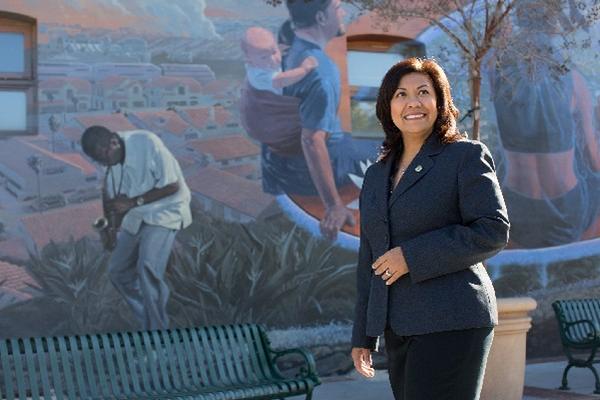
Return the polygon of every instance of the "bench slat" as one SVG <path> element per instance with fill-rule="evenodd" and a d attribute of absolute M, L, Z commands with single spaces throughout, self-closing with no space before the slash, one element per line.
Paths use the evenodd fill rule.
<path fill-rule="evenodd" d="M 266 380 L 264 373 L 262 373 L 262 366 L 260 365 L 259 358 L 254 347 L 253 342 L 253 338 L 250 327 L 246 325 L 242 325 L 241 329 L 248 347 L 248 352 L 250 360 L 251 365 L 251 369 L 255 377 L 255 382 L 260 382 Z"/>
<path fill-rule="evenodd" d="M 172 341 L 171 336 L 168 331 L 158 331 L 159 335 L 164 343 L 165 353 L 164 351 L 164 356 L 166 360 L 166 364 L 168 371 L 168 375 L 171 381 L 171 387 L 175 390 L 182 390 L 182 385 L 181 381 L 180 370 L 177 366 L 178 362 L 177 361 L 175 345 Z M 183 369 L 185 365 L 183 363 L 179 363 Z"/>
<path fill-rule="evenodd" d="M 131 377 L 132 384 L 133 388 L 133 393 L 138 394 L 143 393 L 138 376 L 138 372 L 136 366 L 134 354 L 134 349 L 131 342 L 132 337 L 130 333 L 125 333 L 120 337 L 122 337 L 127 365 L 128 370 L 123 372 L 127 375 Z"/>
<path fill-rule="evenodd" d="M 15 369 L 20 371 L 24 369 L 23 368 L 21 357 L 21 352 L 19 346 L 18 340 L 13 338 L 10 341 L 10 348 L 12 353 L 12 357 L 15 367 Z M 24 378 L 23 374 L 16 374 L 17 386 L 18 393 L 21 395 L 25 395 L 26 393 Z"/>
<path fill-rule="evenodd" d="M 172 363 L 172 369 L 173 373 L 176 377 L 176 386 L 179 388 L 190 388 L 190 377 L 193 373 L 188 367 L 190 364 L 186 361 L 182 331 L 180 330 L 173 330 L 167 333 L 169 342 L 172 343 L 172 352 L 170 351 Z M 180 374 L 176 374 L 178 370 Z"/>
<path fill-rule="evenodd" d="M 105 367 L 103 361 L 102 357 L 102 353 L 100 349 L 100 341 L 98 335 L 92 335 L 90 337 L 93 350 L 93 354 L 95 362 L 99 387 L 103 396 L 108 397 L 111 395 Z"/>
<path fill-rule="evenodd" d="M 152 360 L 156 362 L 156 367 L 154 366 L 151 368 L 156 368 L 157 372 L 158 379 L 156 383 L 157 385 L 157 390 L 163 392 L 170 392 L 172 389 L 170 382 L 169 375 L 166 366 L 167 362 L 164 356 L 164 352 L 160 350 L 160 346 L 161 340 L 159 336 L 157 331 L 152 331 L 149 337 L 150 340 L 148 344 L 152 355 Z M 158 375 L 159 370 L 161 375 Z"/>
<path fill-rule="evenodd" d="M 50 398 L 52 393 L 50 386 L 48 372 L 48 368 L 45 348 L 44 343 L 48 343 L 46 339 L 38 338 L 33 339 L 36 351 L 37 359 L 40 373 L 41 377 L 42 389 L 42 395 L 46 398 Z"/>
<path fill-rule="evenodd" d="M 240 378 L 240 382 L 249 383 L 254 383 L 255 380 L 251 373 L 250 366 L 250 361 L 248 355 L 249 351 L 249 347 L 246 339 L 240 330 L 239 325 L 227 326 L 230 332 L 231 347 L 236 350 L 233 352 L 235 363 L 238 369 Z"/>
<path fill-rule="evenodd" d="M 594 301 L 590 303 L 592 316 L 593 315 L 598 316 L 600 316 L 600 302 L 598 301 Z M 594 323 L 596 331 L 600 331 L 600 324 L 597 318 L 593 318 L 592 321 Z"/>
<path fill-rule="evenodd" d="M 135 332 L 131 334 L 133 340 L 135 352 L 135 361 L 139 360 L 136 368 L 139 368 L 139 371 L 142 378 L 143 387 L 142 392 L 151 394 L 155 392 L 154 391 L 151 385 L 150 381 L 150 377 L 144 363 L 141 362 L 146 354 L 143 349 L 142 344 L 142 336 Z"/>
<path fill-rule="evenodd" d="M 239 325 L 235 325 L 231 327 L 236 340 L 239 351 L 239 364 L 242 371 L 243 381 L 249 383 L 254 383 L 257 381 L 256 377 L 252 372 L 251 363 L 249 355 L 249 347 L 247 338 L 244 335 Z"/>
<path fill-rule="evenodd" d="M 265 344 L 262 337 L 260 332 L 257 326 L 251 326 L 250 331 L 254 347 L 254 351 L 258 357 L 258 361 L 259 367 L 264 377 L 271 381 L 274 378 L 271 369 L 267 366 L 271 364 L 269 356 L 266 353 Z"/>
<path fill-rule="evenodd" d="M 66 342 L 64 337 L 59 337 L 57 338 L 60 357 L 60 364 L 59 362 L 61 373 L 65 379 L 66 386 L 67 392 L 67 398 L 72 398 L 76 397 L 74 382 L 71 369 L 72 364 L 69 359 L 71 358 L 66 346 Z"/>
<path fill-rule="evenodd" d="M 89 396 L 86 389 L 86 385 L 83 377 L 83 373 L 84 369 L 81 356 L 82 351 L 76 337 L 72 336 L 68 338 L 68 342 L 71 354 L 72 355 L 73 367 L 75 373 L 76 385 L 77 390 L 82 398 L 85 398 Z"/>
<path fill-rule="evenodd" d="M 50 362 L 51 370 L 51 378 L 52 386 L 54 389 L 54 396 L 56 396 L 57 400 L 63 400 L 63 393 L 62 376 L 59 369 L 58 358 L 56 347 L 58 343 L 56 337 L 50 338 L 47 342 L 48 350 L 48 354 Z"/>
<path fill-rule="evenodd" d="M 38 374 L 36 368 L 35 369 L 34 355 L 31 344 L 31 341 L 28 339 L 23 339 L 23 347 L 27 369 L 27 374 L 29 377 L 29 387 L 31 391 L 31 399 L 35 400 L 39 399 L 39 393 L 40 393 L 37 380 L 38 380 Z"/>
<path fill-rule="evenodd" d="M 197 329 L 196 331 L 200 336 L 200 342 L 204 351 L 200 352 L 205 356 L 206 362 L 206 366 L 211 376 L 211 381 L 207 383 L 207 386 L 226 386 L 231 384 L 226 379 L 225 371 L 222 364 L 220 363 L 216 354 L 218 343 L 214 340 L 209 340 L 209 335 L 205 329 Z M 213 350 L 209 345 L 209 344 L 213 346 Z"/>
<path fill-rule="evenodd" d="M 83 365 L 85 369 L 86 373 L 87 381 L 86 390 L 90 392 L 92 397 L 96 398 L 100 397 L 93 366 L 93 350 L 89 335 L 85 335 L 80 337 L 81 349 L 84 363 Z"/>
<path fill-rule="evenodd" d="M 116 371 L 113 354 L 113 347 L 110 342 L 109 337 L 106 333 L 101 335 L 98 335 L 104 351 L 104 359 L 106 367 L 108 371 L 108 380 L 107 385 L 109 389 L 112 387 L 111 393 L 114 395 L 120 395 L 121 393 L 118 380 L 117 381 Z"/>
<path fill-rule="evenodd" d="M 151 383 L 153 392 L 157 393 L 162 394 L 160 379 L 158 375 L 156 354 L 153 351 L 153 350 L 149 332 L 138 332 L 134 335 L 140 335 L 142 340 L 140 341 L 143 347 L 144 361 L 140 364 L 145 371 L 149 371 L 149 374 L 152 380 Z"/>
<path fill-rule="evenodd" d="M 131 397 L 132 395 L 131 390 L 129 384 L 128 372 L 125 366 L 123 355 L 123 351 L 120 350 L 124 348 L 124 342 L 121 333 L 116 332 L 109 334 L 110 340 L 113 344 L 119 350 L 114 352 L 116 360 L 116 375 L 121 385 L 122 391 L 125 397 Z"/>
<path fill-rule="evenodd" d="M 234 347 L 231 346 L 230 341 L 229 335 L 226 327 L 215 327 L 211 328 L 215 331 L 215 334 L 219 337 L 222 348 L 221 349 L 221 355 L 225 361 L 230 379 L 231 383 L 232 381 L 235 386 L 243 382 L 243 378 L 239 374 L 236 364 L 235 359 Z"/>
<path fill-rule="evenodd" d="M 190 333 L 194 349 L 193 353 L 197 362 L 198 368 L 200 372 L 201 378 L 201 387 L 210 386 L 211 382 L 217 383 L 217 379 L 215 375 L 215 371 L 211 368 L 207 368 L 207 363 L 204 356 L 205 352 L 202 347 L 202 339 L 199 333 L 197 328 L 193 328 L 189 331 Z"/>
<path fill-rule="evenodd" d="M 215 361 L 217 364 L 222 377 L 223 381 L 226 386 L 230 386 L 235 385 L 236 382 L 232 372 L 230 363 L 227 359 L 226 350 L 222 345 L 219 335 L 216 331 L 214 326 L 207 329 L 211 345 L 211 351 Z"/>
<path fill-rule="evenodd" d="M 586 302 L 579 300 L 574 304 L 576 312 L 577 320 L 589 320 L 591 315 L 587 306 Z M 587 335 L 588 330 L 586 326 L 582 324 L 576 324 L 576 330 L 578 335 L 578 339 L 583 340 Z"/>
<path fill-rule="evenodd" d="M 8 400 L 14 400 L 14 393 L 12 375 L 12 369 L 9 363 L 9 358 L 8 349 L 5 341 L 0 341 L 0 362 L 2 363 L 2 367 L 4 379 L 4 388 L 6 393 L 5 395 Z"/>
<path fill-rule="evenodd" d="M 240 398 L 254 399 L 260 397 L 279 398 L 309 392 L 319 381 L 311 375 L 305 379 L 283 379 L 273 365 L 275 353 L 271 351 L 266 336 L 258 326 L 246 324 L 137 332 L 65 336 L 57 337 L 0 340 L 0 399 L 12 400 L 61 399 L 73 400 L 86 399 L 195 399 L 212 400 Z M 308 357 L 307 362 L 314 368 Z"/>
<path fill-rule="evenodd" d="M 186 387 L 193 386 L 197 387 L 201 386 L 199 372 L 196 365 L 196 359 L 192 350 L 192 346 L 191 339 L 189 333 L 189 329 L 180 329 L 182 330 L 177 330 L 181 336 L 182 344 L 182 350 L 184 357 L 188 362 L 190 371 L 189 376 L 190 381 L 185 384 Z"/>

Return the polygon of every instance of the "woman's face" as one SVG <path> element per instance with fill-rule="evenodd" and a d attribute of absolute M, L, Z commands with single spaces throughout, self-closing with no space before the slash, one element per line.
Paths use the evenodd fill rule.
<path fill-rule="evenodd" d="M 431 133 L 438 114 L 437 109 L 437 100 L 432 80 L 427 74 L 421 73 L 409 73 L 401 78 L 398 87 L 393 96 L 391 102 L 391 116 L 394 123 L 404 136 L 408 135 L 419 137 L 426 137 Z"/>

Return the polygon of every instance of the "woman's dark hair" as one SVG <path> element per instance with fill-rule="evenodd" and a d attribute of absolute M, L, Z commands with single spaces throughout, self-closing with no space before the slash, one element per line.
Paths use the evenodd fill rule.
<path fill-rule="evenodd" d="M 393 122 L 391 114 L 391 101 L 402 78 L 406 75 L 412 73 L 419 73 L 426 74 L 432 80 L 435 91 L 438 115 L 434 123 L 433 134 L 438 135 L 442 143 L 450 143 L 460 140 L 464 136 L 457 130 L 456 121 L 460 111 L 455 107 L 451 94 L 450 85 L 445 73 L 439 64 L 430 59 L 422 59 L 413 57 L 399 62 L 390 68 L 384 77 L 379 89 L 376 106 L 376 115 L 380 122 L 385 133 L 385 139 L 380 150 L 380 160 L 385 160 L 391 152 L 395 151 L 402 142 L 400 131 Z"/>

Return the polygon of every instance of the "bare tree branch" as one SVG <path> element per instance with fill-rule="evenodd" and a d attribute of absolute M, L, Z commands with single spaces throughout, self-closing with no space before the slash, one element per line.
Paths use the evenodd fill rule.
<path fill-rule="evenodd" d="M 466 34 L 468 39 L 471 43 L 473 47 L 473 53 L 476 54 L 479 46 L 474 36 L 473 31 L 472 21 L 468 18 L 463 9 L 460 5 L 457 0 L 454 0 L 458 12 L 461 16 L 462 20 L 462 24 L 463 30 Z"/>

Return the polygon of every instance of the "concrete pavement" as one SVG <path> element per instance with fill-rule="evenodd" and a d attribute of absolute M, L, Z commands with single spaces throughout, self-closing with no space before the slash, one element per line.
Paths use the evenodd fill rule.
<path fill-rule="evenodd" d="M 560 384 L 562 372 L 567 362 L 561 361 L 530 364 L 526 366 L 524 400 L 580 400 L 593 399 L 600 400 L 600 395 L 593 395 L 594 381 L 591 371 L 573 367 L 569 374 L 569 381 L 570 391 L 562 391 L 556 390 Z M 323 379 L 323 384 L 315 389 L 313 400 L 393 400 L 386 371 L 378 370 L 374 379 L 364 379 L 354 372 L 340 377 L 331 377 Z M 294 397 L 293 400 L 300 400 L 304 397 Z"/>

